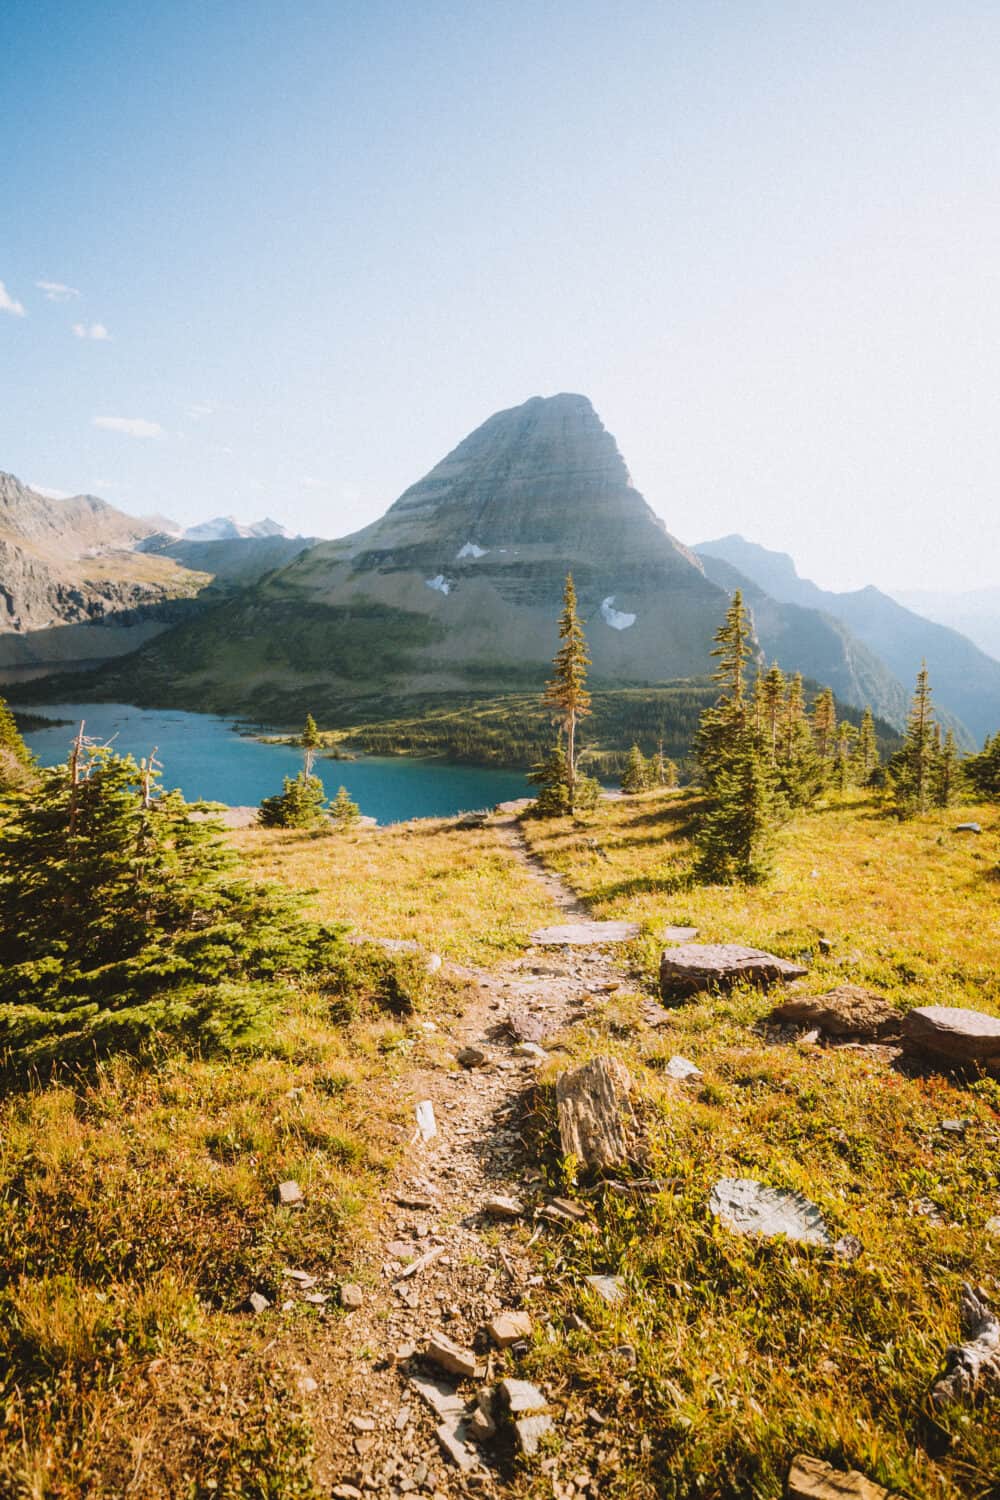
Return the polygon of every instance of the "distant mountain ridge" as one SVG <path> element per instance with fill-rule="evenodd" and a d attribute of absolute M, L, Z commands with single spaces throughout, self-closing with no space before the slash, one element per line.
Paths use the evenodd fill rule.
<path fill-rule="evenodd" d="M 190 526 L 181 533 L 183 539 L 189 541 L 210 541 L 275 537 L 289 537 L 289 532 L 279 523 L 268 517 L 251 524 L 240 523 L 233 515 L 225 515 Z"/>
<path fill-rule="evenodd" d="M 965 591 L 893 590 L 892 595 L 900 604 L 914 612 L 963 634 L 994 659 L 1000 660 L 1000 586 Z"/>
<path fill-rule="evenodd" d="M 825 590 L 799 576 L 791 556 L 767 549 L 736 534 L 696 545 L 694 551 L 704 559 L 717 558 L 741 572 L 777 602 L 818 610 L 839 620 L 884 663 L 909 696 L 922 660 L 926 660 L 936 701 L 965 725 L 977 742 L 1000 728 L 1000 665 L 960 633 L 919 616 L 873 586 L 846 593 Z"/>

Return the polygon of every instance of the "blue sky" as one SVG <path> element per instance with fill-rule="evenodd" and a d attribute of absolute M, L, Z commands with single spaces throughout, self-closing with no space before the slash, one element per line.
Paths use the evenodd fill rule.
<path fill-rule="evenodd" d="M 368 522 L 492 410 L 563 389 L 590 394 L 653 507 L 686 542 L 735 531 L 794 553 L 803 571 L 832 587 L 1000 584 L 1000 449 L 996 411 L 1000 355 L 1000 8 L 994 4 L 619 0 L 318 3 L 298 0 L 163 0 L 142 4 L 8 0 L 0 9 L 0 283 L 0 466 L 51 490 L 96 492 L 134 512 L 162 511 L 186 522 L 228 510 L 249 519 L 268 512 L 304 531 L 336 536 Z"/>

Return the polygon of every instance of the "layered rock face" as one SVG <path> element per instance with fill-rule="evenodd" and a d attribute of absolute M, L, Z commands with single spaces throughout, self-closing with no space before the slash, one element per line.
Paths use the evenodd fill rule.
<path fill-rule="evenodd" d="M 422 616 L 432 624 L 433 643 L 422 650 L 412 669 L 441 690 L 460 686 L 491 665 L 541 666 L 551 660 L 565 574 L 573 571 L 597 680 L 649 682 L 705 673 L 710 668 L 709 647 L 726 600 L 683 546 L 671 537 L 634 486 L 615 443 L 586 397 L 566 394 L 532 400 L 490 418 L 399 499 L 379 521 L 348 538 L 315 547 L 268 585 L 273 598 L 296 592 L 318 603 L 341 606 L 363 600 Z"/>

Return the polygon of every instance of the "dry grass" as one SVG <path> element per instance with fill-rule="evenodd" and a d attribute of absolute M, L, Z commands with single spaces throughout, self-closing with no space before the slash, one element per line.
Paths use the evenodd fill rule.
<path fill-rule="evenodd" d="M 531 874 L 511 859 L 509 848 L 496 828 L 459 829 L 452 820 L 421 820 L 389 827 L 321 836 L 294 831 L 249 829 L 232 835 L 253 875 L 316 891 L 314 911 L 321 919 L 348 921 L 356 930 L 374 937 L 414 939 L 426 948 L 454 960 L 489 965 L 524 949 L 532 929 L 554 919 L 555 909 Z"/>

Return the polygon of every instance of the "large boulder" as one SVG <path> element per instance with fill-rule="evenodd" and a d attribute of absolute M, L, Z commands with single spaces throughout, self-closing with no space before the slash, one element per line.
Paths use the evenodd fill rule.
<path fill-rule="evenodd" d="M 665 949 L 661 955 L 660 970 L 660 989 L 664 998 L 676 999 L 707 989 L 728 989 L 742 980 L 764 987 L 773 983 L 803 977 L 808 971 L 803 967 L 764 951 L 737 944 L 700 944 L 691 942 Z"/>
<path fill-rule="evenodd" d="M 769 1018 L 772 1022 L 791 1023 L 818 1028 L 827 1035 L 838 1037 L 857 1037 L 867 1040 L 874 1040 L 900 1034 L 902 1016 L 889 1001 L 875 992 L 848 982 L 822 995 L 795 994 L 784 1000 L 772 1012 Z"/>
<path fill-rule="evenodd" d="M 903 1035 L 908 1047 L 920 1053 L 956 1064 L 980 1068 L 1000 1074 L 1000 1018 L 968 1008 L 936 1005 L 916 1008 L 908 1013 L 903 1020 Z"/>
<path fill-rule="evenodd" d="M 600 1170 L 621 1168 L 630 1156 L 626 1119 L 630 1112 L 630 1097 L 633 1085 L 630 1073 L 616 1058 L 598 1057 L 574 1070 L 562 1073 L 556 1082 L 556 1098 L 561 1147 L 564 1157 L 573 1156 L 584 1168 Z"/>

